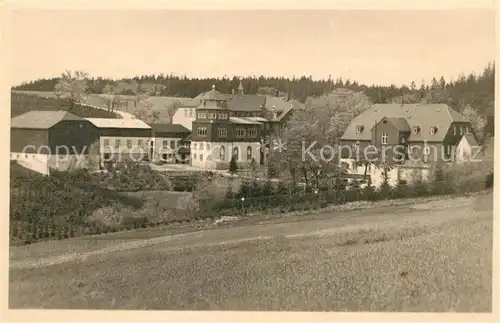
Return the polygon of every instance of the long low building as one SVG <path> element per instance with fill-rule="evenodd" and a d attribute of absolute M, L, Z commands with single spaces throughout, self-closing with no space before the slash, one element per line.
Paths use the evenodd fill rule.
<path fill-rule="evenodd" d="M 151 127 L 143 121 L 136 119 L 119 119 L 97 118 L 87 118 L 87 120 L 95 126 L 99 132 L 99 152 L 101 160 L 101 166 L 105 165 L 113 165 L 121 162 L 132 161 L 138 162 L 148 158 L 150 147 L 150 141 L 152 136 Z"/>
<path fill-rule="evenodd" d="M 20 165 L 46 175 L 50 174 L 50 169 L 65 170 L 72 168 L 89 167 L 89 162 L 90 147 L 98 142 L 99 131 L 91 122 L 66 111 L 30 111 L 11 119 L 10 159 L 17 161 Z"/>

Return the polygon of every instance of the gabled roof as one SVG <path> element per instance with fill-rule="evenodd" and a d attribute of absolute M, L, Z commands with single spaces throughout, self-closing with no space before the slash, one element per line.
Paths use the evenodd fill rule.
<path fill-rule="evenodd" d="M 69 112 L 61 110 L 59 111 L 39 111 L 33 110 L 15 117 L 11 119 L 11 128 L 41 129 L 48 129 L 60 122 L 64 120 L 80 121 L 85 120 Z"/>
<path fill-rule="evenodd" d="M 97 127 L 99 128 L 128 129 L 151 129 L 151 127 L 143 121 L 139 119 L 118 119 L 96 118 L 85 118 Z"/>
<path fill-rule="evenodd" d="M 406 119 L 405 118 L 391 117 L 386 117 L 381 120 L 386 120 L 395 126 L 399 131 L 403 131 L 403 132 L 407 131 L 407 132 L 411 131 L 410 127 Z"/>
<path fill-rule="evenodd" d="M 353 119 L 340 139 L 345 140 L 371 140 L 371 132 L 366 130 L 357 135 L 356 128 L 359 125 L 363 125 L 366 129 L 370 129 L 384 117 L 401 118 L 405 118 L 410 128 L 416 127 L 420 127 L 420 131 L 416 134 L 411 131 L 408 141 L 422 141 L 426 140 L 431 142 L 436 141 L 438 142 L 443 140 L 452 122 L 469 122 L 460 114 L 445 104 L 376 104 L 367 110 Z M 429 134 L 431 127 L 437 127 L 437 132 L 433 135 Z"/>
<path fill-rule="evenodd" d="M 183 126 L 179 124 L 156 123 L 155 123 L 153 124 L 149 124 L 154 133 L 190 133 L 191 131 Z"/>

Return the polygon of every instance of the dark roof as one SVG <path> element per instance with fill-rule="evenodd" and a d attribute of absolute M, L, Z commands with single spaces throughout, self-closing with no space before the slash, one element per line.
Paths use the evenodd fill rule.
<path fill-rule="evenodd" d="M 153 124 L 149 124 L 153 132 L 158 133 L 164 132 L 165 133 L 190 133 L 191 131 L 183 126 L 179 124 L 156 123 L 155 123 Z"/>
<path fill-rule="evenodd" d="M 386 120 L 391 123 L 400 131 L 407 131 L 409 132 L 411 130 L 409 125 L 406 119 L 404 118 L 387 117 L 382 120 Z"/>
<path fill-rule="evenodd" d="M 361 125 L 367 129 L 371 129 L 380 120 L 385 117 L 400 118 L 405 118 L 410 128 L 419 126 L 421 130 L 416 134 L 411 131 L 408 141 L 421 141 L 426 140 L 439 142 L 443 140 L 452 122 L 469 122 L 462 115 L 445 104 L 376 104 L 367 110 L 353 119 L 340 139 L 347 140 L 371 140 L 371 131 L 364 131 L 359 134 L 356 133 L 356 126 Z M 437 132 L 433 135 L 430 134 L 430 127 L 437 127 Z"/>
<path fill-rule="evenodd" d="M 213 101 L 225 101 L 227 100 L 227 96 L 221 93 L 215 89 L 215 85 L 210 91 L 202 93 L 199 97 L 200 100 Z"/>
<path fill-rule="evenodd" d="M 64 120 L 83 121 L 84 119 L 66 111 L 61 110 L 59 111 L 41 111 L 33 110 L 18 116 L 11 119 L 11 128 L 43 129 L 48 129 L 60 122 Z"/>
<path fill-rule="evenodd" d="M 240 95 L 237 94 L 233 95 L 229 95 L 227 100 L 228 104 L 228 109 L 231 111 L 262 111 L 262 110 L 266 104 L 266 96 L 256 95 Z"/>

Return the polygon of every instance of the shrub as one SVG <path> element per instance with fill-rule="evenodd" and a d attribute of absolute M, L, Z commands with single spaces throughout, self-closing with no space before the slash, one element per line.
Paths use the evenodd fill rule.
<path fill-rule="evenodd" d="M 238 168 L 238 167 L 235 156 L 233 155 L 231 158 L 229 165 L 229 172 L 234 175 L 237 172 Z"/>
<path fill-rule="evenodd" d="M 426 183 L 420 179 L 417 179 L 416 181 L 411 184 L 411 188 L 412 196 L 415 197 L 421 197 L 428 196 L 430 193 L 431 192 L 427 184 L 428 183 Z"/>
<path fill-rule="evenodd" d="M 409 186 L 405 180 L 400 180 L 396 186 L 394 188 L 392 192 L 393 193 L 393 197 L 398 198 L 406 198 L 411 196 L 412 194 L 411 190 Z"/>
<path fill-rule="evenodd" d="M 374 186 L 373 186 L 371 178 L 369 178 L 367 182 L 367 184 L 362 190 L 362 199 L 365 200 L 371 201 L 375 199 L 376 197 L 376 191 Z"/>

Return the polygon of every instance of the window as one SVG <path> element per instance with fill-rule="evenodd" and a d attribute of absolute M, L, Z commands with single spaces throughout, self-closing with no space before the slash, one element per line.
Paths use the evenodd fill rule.
<path fill-rule="evenodd" d="M 199 157 L 200 161 L 203 161 L 203 154 L 200 154 Z"/>
<path fill-rule="evenodd" d="M 446 146 L 446 153 L 448 156 L 451 155 L 451 147 L 452 149 L 451 145 L 447 145 L 449 146 Z"/>
<path fill-rule="evenodd" d="M 237 128 L 235 134 L 236 132 L 236 137 L 239 137 L 240 138 L 245 136 L 245 129 L 241 128 Z"/>
<path fill-rule="evenodd" d="M 427 145 L 424 146 L 424 152 L 423 150 L 424 155 L 429 155 L 430 153 L 430 147 Z"/>
<path fill-rule="evenodd" d="M 252 150 L 251 146 L 248 146 L 247 149 L 247 160 L 251 160 L 252 158 Z"/>
<path fill-rule="evenodd" d="M 257 137 L 257 129 L 251 128 L 253 129 L 249 129 L 248 133 L 249 137 L 253 138 Z"/>
<path fill-rule="evenodd" d="M 207 134 L 207 128 L 205 127 L 199 127 L 201 128 L 197 128 L 197 135 L 200 136 L 206 136 Z"/>
<path fill-rule="evenodd" d="M 210 143 L 207 143 L 206 148 L 208 150 L 210 150 Z"/>
<path fill-rule="evenodd" d="M 103 142 L 104 147 L 109 147 L 109 140 L 108 139 L 104 139 L 104 144 Z"/>
<path fill-rule="evenodd" d="M 204 150 L 204 144 L 202 141 L 199 145 L 199 150 Z"/>
<path fill-rule="evenodd" d="M 234 147 L 233 150 L 233 155 L 236 161 L 238 160 L 239 151 L 238 147 Z"/>
<path fill-rule="evenodd" d="M 202 112 L 198 113 L 198 119 L 206 119 L 206 113 Z"/>
<path fill-rule="evenodd" d="M 430 128 L 430 134 L 433 135 L 437 132 L 437 127 L 434 126 Z"/>
<path fill-rule="evenodd" d="M 227 137 L 227 129 L 223 128 L 218 128 L 218 136 L 221 137 Z"/>
<path fill-rule="evenodd" d="M 121 143 L 120 139 L 117 139 L 115 142 L 115 148 L 119 148 Z"/>
<path fill-rule="evenodd" d="M 197 148 L 197 144 L 195 141 L 193 144 L 193 150 L 196 150 Z"/>
<path fill-rule="evenodd" d="M 407 148 L 407 150 L 408 154 L 412 154 L 413 152 L 413 146 L 412 145 L 408 145 Z"/>
<path fill-rule="evenodd" d="M 208 119 L 216 119 L 216 114 L 214 113 L 208 113 Z"/>
<path fill-rule="evenodd" d="M 184 111 L 184 116 L 187 117 L 188 117 L 188 109 L 185 108 Z"/>
<path fill-rule="evenodd" d="M 197 155 L 195 152 L 193 155 L 193 160 L 196 160 L 197 159 Z"/>
<path fill-rule="evenodd" d="M 167 140 L 163 140 L 162 145 L 164 147 L 168 147 L 169 143 L 169 141 Z"/>
<path fill-rule="evenodd" d="M 388 137 L 387 133 L 382 133 L 381 139 L 381 143 L 383 144 L 387 144 L 388 138 Z"/>
<path fill-rule="evenodd" d="M 457 135 L 457 127 L 455 124 L 453 130 L 454 128 L 454 135 Z"/>
<path fill-rule="evenodd" d="M 127 140 L 127 148 L 130 149 L 132 148 L 132 140 Z"/>
<path fill-rule="evenodd" d="M 358 125 L 356 128 L 356 132 L 357 134 L 361 134 L 363 132 L 364 128 L 362 125 Z"/>
<path fill-rule="evenodd" d="M 222 146 L 220 148 L 220 158 L 221 160 L 225 160 L 225 148 L 226 147 Z"/>
<path fill-rule="evenodd" d="M 193 117 L 193 110 L 195 109 L 189 109 L 189 117 Z"/>
<path fill-rule="evenodd" d="M 151 141 L 150 144 L 151 147 L 155 146 L 154 145 L 154 141 Z"/>
<path fill-rule="evenodd" d="M 466 134 L 470 133 L 470 130 L 469 126 L 466 126 L 465 128 L 465 132 Z"/>
<path fill-rule="evenodd" d="M 412 129 L 412 133 L 415 135 L 419 133 L 420 129 L 419 127 L 415 127 Z"/>
<path fill-rule="evenodd" d="M 460 126 L 460 135 L 463 135 L 464 133 L 464 127 Z"/>
<path fill-rule="evenodd" d="M 138 147 L 143 147 L 143 140 L 138 140 Z"/>
<path fill-rule="evenodd" d="M 175 140 L 171 140 L 170 143 L 170 148 L 173 150 L 177 149 L 176 148 L 176 142 Z"/>

